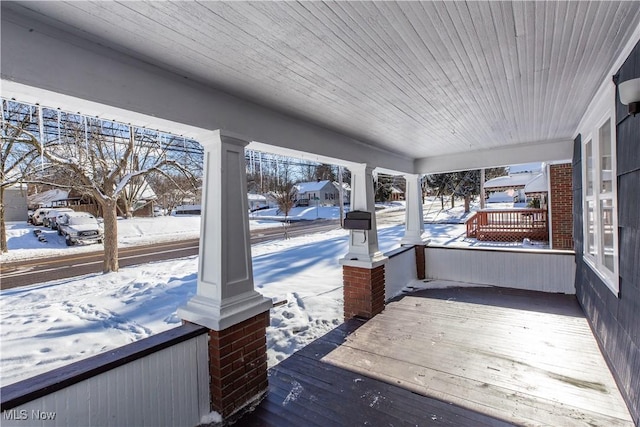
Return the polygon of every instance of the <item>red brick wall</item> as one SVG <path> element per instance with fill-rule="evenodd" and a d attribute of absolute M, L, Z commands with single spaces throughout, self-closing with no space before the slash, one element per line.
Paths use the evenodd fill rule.
<path fill-rule="evenodd" d="M 384 310 L 385 292 L 385 274 L 384 265 L 380 266 L 372 269 L 361 268 L 348 266 L 343 266 L 344 302 L 344 315 L 345 319 L 349 319 L 358 316 L 358 317 L 371 318 Z"/>
<path fill-rule="evenodd" d="M 552 233 L 551 240 L 553 249 L 574 249 L 573 230 L 573 199 L 572 176 L 572 164 L 558 164 L 550 166 L 550 187 L 551 191 L 550 195 L 551 215 Z"/>
<path fill-rule="evenodd" d="M 267 370 L 266 329 L 269 324 L 269 312 L 267 311 L 221 331 L 209 331 L 209 349 L 211 409 L 219 413 L 225 418 L 244 406 L 250 400 L 268 389 Z"/>

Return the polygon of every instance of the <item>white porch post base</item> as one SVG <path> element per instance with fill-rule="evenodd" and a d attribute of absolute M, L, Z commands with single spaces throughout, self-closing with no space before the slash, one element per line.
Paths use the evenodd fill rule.
<path fill-rule="evenodd" d="M 233 299 L 233 301 L 224 301 L 225 305 L 221 305 L 219 301 L 202 296 L 196 295 L 189 300 L 186 305 L 178 309 L 177 314 L 183 320 L 203 326 L 205 326 L 212 330 L 219 331 L 226 329 L 245 320 L 269 310 L 272 306 L 272 301 L 264 297 L 257 292 L 251 292 Z"/>
<path fill-rule="evenodd" d="M 429 244 L 431 240 L 429 238 L 423 237 L 411 238 L 403 237 L 400 242 L 401 246 L 411 246 L 420 245 L 425 246 L 429 245 Z"/>
<path fill-rule="evenodd" d="M 340 265 L 344 266 L 361 268 L 370 269 L 376 268 L 382 265 L 385 265 L 389 259 L 382 252 L 378 252 L 369 258 L 363 259 L 348 258 L 349 253 L 345 257 L 338 260 Z"/>

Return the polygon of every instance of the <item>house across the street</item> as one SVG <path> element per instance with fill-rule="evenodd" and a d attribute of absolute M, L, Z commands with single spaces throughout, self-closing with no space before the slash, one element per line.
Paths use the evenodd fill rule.
<path fill-rule="evenodd" d="M 249 193 L 247 195 L 249 206 L 249 210 L 252 211 L 268 207 L 267 198 L 263 195 L 257 194 L 253 194 Z"/>
<path fill-rule="evenodd" d="M 335 206 L 339 205 L 339 189 L 335 184 L 328 180 L 321 180 L 323 181 L 311 182 L 301 182 L 296 185 L 297 194 L 296 197 L 296 204 L 299 206 L 303 206 L 328 205 Z"/>

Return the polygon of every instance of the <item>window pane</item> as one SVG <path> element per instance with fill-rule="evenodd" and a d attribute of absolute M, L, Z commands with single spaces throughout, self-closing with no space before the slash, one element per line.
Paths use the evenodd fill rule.
<path fill-rule="evenodd" d="M 600 227 L 602 239 L 602 245 L 603 263 L 606 268 L 612 272 L 614 272 L 614 233 L 615 231 L 613 225 L 613 204 L 611 199 L 604 200 L 601 200 L 600 205 L 601 226 Z"/>
<path fill-rule="evenodd" d="M 600 164 L 601 175 L 600 192 L 605 193 L 611 192 L 613 188 L 612 163 L 611 136 L 611 127 L 610 122 L 608 119 L 605 124 L 599 129 L 599 142 Z"/>
<path fill-rule="evenodd" d="M 593 160 L 592 145 L 592 141 L 588 141 L 585 146 L 586 160 L 586 195 L 593 195 Z"/>
<path fill-rule="evenodd" d="M 597 253 L 595 241 L 595 222 L 594 201 L 587 201 L 587 221 L 586 225 L 587 227 L 587 252 L 591 255 L 595 257 Z"/>

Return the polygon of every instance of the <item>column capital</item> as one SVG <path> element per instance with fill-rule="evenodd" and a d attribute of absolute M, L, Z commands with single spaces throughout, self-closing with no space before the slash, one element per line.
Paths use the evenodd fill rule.
<path fill-rule="evenodd" d="M 402 175 L 405 179 L 406 180 L 414 180 L 419 181 L 422 175 L 423 174 L 418 174 L 406 173 Z"/>
<path fill-rule="evenodd" d="M 251 142 L 251 138 L 241 134 L 226 130 L 219 130 L 221 129 L 209 132 L 203 137 L 198 140 L 199 143 L 206 149 L 206 148 L 221 142 L 235 145 L 240 146 L 244 148 Z"/>

